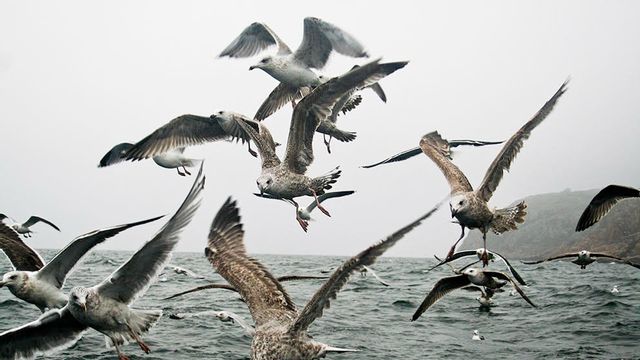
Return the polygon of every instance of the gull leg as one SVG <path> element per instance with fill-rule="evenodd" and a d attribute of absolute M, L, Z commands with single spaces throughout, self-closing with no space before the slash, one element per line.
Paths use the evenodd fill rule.
<path fill-rule="evenodd" d="M 323 140 L 329 154 L 331 154 L 330 143 L 332 138 L 333 137 L 329 136 L 329 140 L 327 140 L 327 135 L 325 134 L 323 134 Z"/>
<path fill-rule="evenodd" d="M 134 339 L 137 343 L 141 349 L 143 351 L 147 354 L 149 354 L 151 350 L 150 349 L 143 341 L 138 335 L 138 334 L 129 327 L 129 332 L 130 334 Z"/>
<path fill-rule="evenodd" d="M 182 166 L 183 171 L 188 175 L 191 175 L 191 173 L 189 172 L 185 166 Z"/>
<path fill-rule="evenodd" d="M 248 143 L 248 150 L 250 154 L 254 157 L 257 157 L 258 155 L 255 151 L 251 149 L 250 142 L 246 142 Z"/>
<path fill-rule="evenodd" d="M 445 261 L 448 260 L 454 255 L 455 249 L 457 245 L 463 238 L 465 234 L 465 227 L 462 225 L 460 225 L 462 230 L 460 237 L 458 239 L 451 248 L 445 259 Z"/>
<path fill-rule="evenodd" d="M 296 219 L 301 227 L 306 233 L 308 229 L 308 222 L 300 217 L 299 214 L 299 207 L 298 203 L 291 199 L 292 204 L 296 207 L 295 208 Z"/>
<path fill-rule="evenodd" d="M 326 215 L 330 217 L 331 216 L 329 212 L 322 206 L 321 205 L 320 201 L 319 201 L 316 193 L 315 190 L 311 189 L 311 191 L 316 202 L 316 204 L 319 210 L 320 210 Z"/>
<path fill-rule="evenodd" d="M 119 360 L 131 360 L 123 353 L 122 353 L 119 347 L 115 341 L 114 340 L 114 345 L 118 355 Z"/>
<path fill-rule="evenodd" d="M 181 172 L 179 167 L 176 168 L 179 175 L 181 176 L 185 176 L 185 174 Z"/>
<path fill-rule="evenodd" d="M 292 99 L 291 104 L 292 104 L 292 108 L 295 108 L 296 104 L 297 106 L 295 99 Z"/>
<path fill-rule="evenodd" d="M 488 265 L 489 263 L 487 250 L 486 247 L 486 232 L 483 232 L 483 239 L 484 251 L 482 257 L 481 255 L 481 259 L 483 263 L 483 267 L 489 266 Z"/>

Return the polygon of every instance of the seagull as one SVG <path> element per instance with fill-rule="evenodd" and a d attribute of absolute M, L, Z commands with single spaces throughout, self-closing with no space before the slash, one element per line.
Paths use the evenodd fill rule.
<path fill-rule="evenodd" d="M 619 293 L 618 285 L 614 285 L 610 292 L 615 294 Z"/>
<path fill-rule="evenodd" d="M 363 266 L 361 270 L 360 269 L 361 276 L 366 277 L 368 273 L 369 274 L 370 274 L 383 285 L 389 288 L 390 284 L 381 279 L 372 269 L 366 266 Z"/>
<path fill-rule="evenodd" d="M 93 231 L 78 237 L 62 250 L 46 265 L 38 253 L 20 241 L 17 235 L 13 236 L 6 229 L 0 232 L 0 247 L 12 263 L 14 270 L 5 274 L 0 282 L 0 287 L 7 287 L 11 293 L 22 300 L 35 305 L 43 312 L 48 309 L 61 308 L 67 304 L 67 295 L 61 290 L 66 278 L 72 271 L 77 262 L 90 250 L 97 245 L 127 229 L 154 221 L 161 217 L 155 218 Z"/>
<path fill-rule="evenodd" d="M 493 261 L 498 258 L 504 262 L 512 275 L 521 285 L 527 285 L 525 281 L 522 278 L 511 265 L 505 257 L 501 255 L 496 252 L 483 249 L 484 248 L 480 248 L 475 250 L 460 251 L 455 253 L 451 256 L 431 268 L 426 272 L 428 272 L 442 265 L 463 257 L 472 256 L 477 256 L 478 259 L 482 260 L 486 250 L 488 260 Z"/>
<path fill-rule="evenodd" d="M 290 204 L 296 207 L 297 213 L 299 220 L 298 221 L 304 231 L 307 232 L 308 228 L 308 221 L 313 219 L 311 217 L 311 212 L 317 207 L 318 203 L 321 203 L 328 199 L 333 198 L 346 196 L 355 193 L 355 191 L 337 191 L 333 192 L 326 192 L 318 197 L 317 201 L 313 201 L 305 208 L 301 207 L 297 207 L 295 202 L 290 199 L 275 197 L 269 194 L 260 194 L 254 193 L 254 195 L 259 197 L 271 199 L 281 200 Z"/>
<path fill-rule="evenodd" d="M 455 276 L 442 278 L 437 282 L 418 308 L 412 317 L 412 321 L 416 321 L 428 308 L 447 294 L 452 291 L 472 284 L 494 290 L 510 283 L 513 287 L 521 296 L 524 300 L 528 302 L 531 306 L 536 307 L 512 279 L 505 273 L 494 271 L 490 271 L 474 268 L 467 268 L 462 274 Z"/>
<path fill-rule="evenodd" d="M 296 218 L 304 230 L 306 226 L 298 211 L 299 207 L 293 198 L 301 196 L 313 196 L 319 208 L 325 215 L 330 216 L 329 212 L 319 203 L 318 196 L 323 194 L 325 190 L 330 189 L 342 172 L 337 168 L 322 176 L 313 178 L 306 176 L 307 167 L 312 163 L 314 157 L 312 145 L 315 131 L 321 121 L 331 115 L 332 107 L 340 97 L 355 87 L 363 87 L 371 84 L 405 66 L 407 62 L 384 63 L 380 64 L 378 59 L 360 67 L 354 69 L 343 75 L 332 79 L 317 87 L 297 104 L 293 112 L 285 157 L 282 163 L 275 152 L 275 144 L 269 131 L 262 123 L 258 122 L 245 121 L 246 117 L 240 116 L 238 122 L 249 135 L 256 145 L 262 161 L 262 173 L 258 178 L 256 182 L 261 193 L 266 193 L 274 197 L 292 200 L 296 208 Z"/>
<path fill-rule="evenodd" d="M 432 132 L 423 136 L 420 142 L 421 149 L 441 170 L 449 183 L 451 190 L 450 210 L 452 218 L 456 218 L 462 230 L 460 237 L 454 244 L 448 254 L 447 259 L 452 256 L 458 243 L 464 236 L 465 227 L 471 229 L 479 229 L 483 235 L 484 249 L 486 249 L 486 234 L 490 230 L 497 234 L 517 229 L 517 224 L 523 222 L 526 214 L 526 205 L 523 201 L 513 207 L 502 209 L 490 209 L 488 203 L 506 171 L 508 171 L 512 162 L 522 147 L 525 140 L 529 138 L 531 131 L 543 121 L 553 109 L 557 101 L 566 90 L 567 81 L 565 81 L 557 91 L 533 117 L 509 139 L 489 168 L 479 188 L 474 191 L 468 180 L 459 168 L 449 160 L 449 151 L 450 145 L 436 132 Z M 485 252 L 483 259 L 483 266 L 488 265 L 488 259 Z"/>
<path fill-rule="evenodd" d="M 596 261 L 596 257 L 602 257 L 614 259 L 620 261 L 624 263 L 640 269 L 640 264 L 636 264 L 624 259 L 610 255 L 602 253 L 593 253 L 584 249 L 579 252 L 575 253 L 568 253 L 552 257 L 547 259 L 535 261 L 523 261 L 523 263 L 528 265 L 542 263 L 542 262 L 565 258 L 575 257 L 576 259 L 570 261 L 575 264 L 580 266 L 581 269 L 586 269 L 587 265 L 588 265 Z"/>
<path fill-rule="evenodd" d="M 199 275 L 188 269 L 175 265 L 171 264 L 167 264 L 166 268 L 169 268 L 177 274 L 186 276 L 197 279 L 204 279 L 204 276 Z"/>
<path fill-rule="evenodd" d="M 490 141 L 468 140 L 447 140 L 447 144 L 442 144 L 450 147 L 447 149 L 443 149 L 447 156 L 451 161 L 453 154 L 452 148 L 463 146 L 472 146 L 476 147 L 490 145 L 495 145 L 504 143 L 504 141 Z M 363 168 L 372 168 L 381 165 L 390 163 L 403 161 L 416 156 L 422 153 L 422 149 L 420 147 L 417 147 L 404 151 L 386 159 L 373 164 L 361 166 Z"/>
<path fill-rule="evenodd" d="M 181 320 L 187 318 L 193 317 L 210 316 L 214 316 L 223 322 L 228 322 L 239 325 L 245 331 L 247 335 L 251 337 L 255 335 L 255 331 L 254 327 L 250 325 L 240 316 L 232 312 L 226 311 L 202 311 L 204 312 L 190 313 L 182 313 L 172 314 L 168 317 L 175 320 Z"/>
<path fill-rule="evenodd" d="M 208 117 L 188 114 L 177 117 L 159 128 L 135 144 L 127 143 L 122 143 L 115 146 L 103 156 L 99 163 L 98 167 L 106 167 L 126 160 L 137 161 L 151 157 L 159 166 L 171 169 L 175 168 L 180 176 L 192 174 L 185 168 L 193 167 L 195 162 L 201 162 L 201 160 L 188 158 L 184 154 L 185 147 L 221 140 L 234 140 L 248 143 L 248 150 L 254 157 L 258 155 L 251 148 L 248 136 L 236 122 L 234 117 L 226 116 L 222 110 Z"/>
<path fill-rule="evenodd" d="M 171 253 L 178 241 L 180 232 L 187 226 L 199 205 L 198 199 L 204 184 L 204 177 L 201 168 L 190 191 L 180 208 L 161 230 L 125 263 L 99 284 L 90 288 L 76 287 L 71 289 L 68 303 L 61 309 L 50 310 L 35 321 L 0 334 L 0 355 L 4 358 L 30 358 L 39 353 L 47 353 L 71 345 L 77 341 L 88 328 L 93 328 L 105 335 L 107 344 L 115 347 L 120 360 L 129 359 L 119 348 L 126 342 L 135 341 L 145 353 L 149 353 L 150 349 L 141 338 L 142 333 L 146 332 L 159 320 L 163 310 L 143 310 L 133 309 L 128 306 L 137 298 L 143 295 L 171 257 Z"/>
<path fill-rule="evenodd" d="M 281 83 L 269 94 L 256 114 L 255 119 L 261 120 L 269 116 L 288 102 L 293 102 L 308 93 L 312 87 L 316 87 L 322 84 L 322 80 L 311 68 L 320 69 L 324 67 L 332 50 L 351 57 L 369 57 L 364 48 L 354 37 L 337 27 L 318 18 L 308 17 L 304 19 L 304 32 L 302 41 L 295 53 L 265 24 L 257 22 L 251 24 L 220 53 L 219 57 L 243 58 L 252 56 L 273 45 L 278 46 L 278 52 L 276 56 L 267 56 L 258 63 L 248 69 L 261 69 Z"/>
<path fill-rule="evenodd" d="M 348 260 L 334 272 L 329 279 L 316 293 L 302 310 L 298 310 L 284 288 L 259 261 L 248 256 L 243 242 L 244 232 L 236 203 L 229 198 L 219 210 L 212 223 L 205 255 L 220 275 L 238 290 L 248 307 L 255 324 L 256 332 L 252 342 L 251 357 L 254 360 L 296 359 L 300 360 L 324 358 L 330 352 L 352 352 L 357 350 L 337 348 L 316 341 L 307 333 L 307 329 L 315 320 L 323 315 L 324 309 L 329 307 L 331 299 L 335 299 L 339 291 L 344 287 L 352 273 L 359 270 L 363 266 L 371 265 L 381 255 L 414 228 L 436 211 L 437 206 L 415 221 Z"/>
<path fill-rule="evenodd" d="M 13 230 L 22 235 L 26 237 L 31 237 L 32 232 L 30 228 L 32 226 L 39 222 L 43 222 L 43 223 L 47 224 L 59 232 L 60 230 L 56 225 L 49 221 L 45 219 L 38 216 L 32 216 L 25 222 L 21 224 L 16 222 L 4 214 L 0 214 L 0 222 L 4 221 L 4 219 L 12 220 L 13 223 L 9 225 Z"/>
<path fill-rule="evenodd" d="M 492 298 L 495 293 L 495 290 L 489 288 L 474 286 L 467 286 L 461 289 L 469 291 L 479 291 L 481 295 L 475 299 L 480 303 L 480 308 L 487 309 L 493 306 L 493 302 Z"/>
<path fill-rule="evenodd" d="M 485 337 L 479 334 L 478 330 L 474 330 L 473 333 L 472 340 L 481 341 L 481 340 L 485 340 Z"/>
<path fill-rule="evenodd" d="M 212 289 L 223 289 L 237 292 L 239 291 L 230 284 L 218 283 L 211 283 L 204 285 L 200 286 L 178 293 L 165 298 L 162 300 L 167 300 L 182 296 L 191 293 L 203 290 Z M 287 276 L 283 276 L 276 278 L 278 282 L 292 281 L 296 280 L 317 279 L 326 279 L 326 276 L 308 276 L 292 275 Z"/>
<path fill-rule="evenodd" d="M 601 190 L 591 201 L 581 216 L 576 227 L 576 232 L 583 231 L 596 223 L 607 214 L 616 203 L 622 199 L 634 197 L 636 198 L 640 197 L 640 189 L 617 185 L 609 185 Z"/>

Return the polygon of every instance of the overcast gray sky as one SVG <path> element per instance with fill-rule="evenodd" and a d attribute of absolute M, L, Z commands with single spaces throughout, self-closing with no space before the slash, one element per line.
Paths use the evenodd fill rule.
<path fill-rule="evenodd" d="M 385 61 L 410 60 L 409 66 L 381 81 L 390 101 L 384 105 L 369 91 L 359 109 L 338 120 L 341 127 L 359 133 L 355 143 L 333 143 L 331 155 L 326 154 L 320 135 L 315 140 L 315 160 L 308 173 L 316 176 L 340 165 L 344 172 L 334 190 L 357 190 L 356 195 L 327 202 L 332 218 L 317 213 L 307 235 L 296 224 L 293 208 L 283 203 L 253 197 L 260 165 L 240 144 L 214 143 L 188 149 L 189 155 L 206 159 L 207 186 L 203 203 L 180 243 L 179 250 L 202 251 L 210 222 L 221 204 L 230 195 L 239 200 L 249 252 L 283 254 L 354 254 L 426 212 L 450 190 L 438 168 L 423 155 L 404 163 L 368 170 L 358 167 L 417 145 L 421 135 L 436 129 L 447 139 L 472 138 L 493 140 L 508 138 L 541 107 L 569 75 L 572 83 L 553 113 L 534 131 L 490 202 L 499 208 L 530 194 L 602 187 L 610 183 L 638 185 L 640 69 L 639 24 L 640 3 L 632 1 L 392 1 L 229 1 L 148 1 L 4 1 L 0 3 L 0 65 L 1 181 L 0 211 L 22 221 L 34 213 L 60 225 L 61 234 L 40 224 L 30 242 L 36 247 L 60 248 L 77 235 L 102 227 L 173 212 L 187 193 L 194 177 L 180 178 L 175 171 L 159 168 L 151 160 L 97 169 L 98 159 L 116 143 L 137 141 L 176 116 L 188 113 L 206 115 L 222 109 L 252 115 L 277 83 L 264 72 L 247 70 L 261 57 L 233 60 L 214 57 L 252 21 L 266 22 L 294 50 L 301 40 L 303 17 L 316 16 L 343 28 L 360 40 L 374 57 L 382 56 Z M 396 256 L 426 256 L 445 252 L 459 234 L 446 207 L 387 253 Z M 499 147 L 462 150 L 454 160 L 477 187 Z M 101 245 L 101 249 L 136 249 L 153 235 L 161 223 L 126 232 Z M 285 143 L 292 109 L 288 106 L 266 121 L 277 141 Z M 333 54 L 323 74 L 336 75 L 365 60 Z"/>

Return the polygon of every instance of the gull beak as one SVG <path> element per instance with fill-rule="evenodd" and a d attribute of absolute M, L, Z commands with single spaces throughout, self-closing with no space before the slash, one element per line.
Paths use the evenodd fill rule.
<path fill-rule="evenodd" d="M 1 281 L 0 282 L 0 288 L 2 288 L 6 283 L 7 282 Z"/>
<path fill-rule="evenodd" d="M 458 212 L 452 209 L 451 212 L 451 216 L 453 219 L 456 215 L 457 213 Z"/>
<path fill-rule="evenodd" d="M 87 309 L 86 307 L 86 303 L 81 303 L 80 305 L 82 308 L 84 310 L 82 311 L 86 313 Z"/>
<path fill-rule="evenodd" d="M 249 69 L 250 71 L 256 68 L 256 66 L 250 66 Z"/>

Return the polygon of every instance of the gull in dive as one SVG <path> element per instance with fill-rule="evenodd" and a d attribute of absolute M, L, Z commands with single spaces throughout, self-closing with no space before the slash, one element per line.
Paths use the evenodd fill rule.
<path fill-rule="evenodd" d="M 454 244 L 447 255 L 446 260 L 452 256 L 458 243 L 464 236 L 465 227 L 471 229 L 479 229 L 483 235 L 484 250 L 486 247 L 486 234 L 490 230 L 497 234 L 517 229 L 517 224 L 524 222 L 526 204 L 522 202 L 513 207 L 502 209 L 491 209 L 487 204 L 499 184 L 505 172 L 509 170 L 511 164 L 523 145 L 524 141 L 529 138 L 531 131 L 543 121 L 553 109 L 558 100 L 566 90 L 567 82 L 564 82 L 556 92 L 534 116 L 508 140 L 496 158 L 489 167 L 479 188 L 474 190 L 466 177 L 459 168 L 450 161 L 448 150 L 451 146 L 436 132 L 428 133 L 420 140 L 420 146 L 422 150 L 440 169 L 449 183 L 451 190 L 450 208 L 452 218 L 456 218 L 462 230 L 460 237 Z M 488 265 L 488 259 L 486 251 L 482 259 L 484 266 Z"/>
<path fill-rule="evenodd" d="M 523 261 L 524 264 L 536 264 L 548 261 L 564 258 L 576 258 L 570 262 L 580 266 L 581 269 L 586 269 L 587 266 L 597 260 L 596 258 L 602 257 L 614 259 L 637 268 L 640 268 L 640 264 L 636 264 L 624 259 L 614 256 L 602 253 L 593 253 L 584 249 L 579 252 L 573 253 L 568 253 L 556 256 L 546 259 L 535 261 Z"/>
<path fill-rule="evenodd" d="M 226 311 L 202 311 L 204 312 L 190 313 L 184 313 L 170 314 L 169 318 L 176 320 L 181 320 L 187 318 L 193 317 L 210 316 L 214 316 L 223 322 L 228 322 L 239 325 L 246 333 L 249 336 L 255 336 L 255 328 L 247 323 L 242 317 L 232 312 Z"/>
<path fill-rule="evenodd" d="M 528 302 L 531 306 L 536 307 L 512 279 L 505 273 L 494 271 L 490 271 L 474 268 L 468 268 L 459 275 L 440 279 L 425 298 L 412 317 L 412 321 L 417 320 L 428 308 L 447 294 L 452 291 L 472 284 L 494 290 L 510 283 L 513 287 L 521 296 L 524 300 Z"/>
<path fill-rule="evenodd" d="M 201 160 L 188 158 L 184 154 L 185 147 L 221 140 L 234 140 L 248 143 L 248 151 L 255 157 L 257 154 L 251 148 L 248 136 L 237 123 L 234 117 L 225 116 L 225 112 L 221 111 L 208 117 L 187 114 L 177 117 L 159 128 L 135 144 L 127 143 L 122 143 L 115 146 L 103 156 L 99 163 L 98 167 L 106 167 L 126 160 L 137 161 L 151 157 L 155 163 L 162 167 L 171 169 L 175 168 L 180 176 L 191 175 L 187 168 L 195 166 L 195 162 L 201 162 Z"/>
<path fill-rule="evenodd" d="M 370 274 L 379 282 L 383 285 L 389 288 L 390 284 L 381 279 L 372 269 L 364 265 L 360 271 L 360 273 L 362 277 L 366 277 L 369 273 Z"/>
<path fill-rule="evenodd" d="M 436 211 L 437 207 L 410 224 L 343 263 L 330 277 L 328 281 L 320 288 L 302 310 L 298 310 L 284 288 L 259 261 L 247 255 L 243 240 L 244 232 L 236 203 L 228 199 L 215 216 L 210 229 L 208 245 L 205 249 L 205 254 L 217 272 L 237 290 L 247 305 L 255 324 L 256 331 L 251 348 L 251 359 L 256 360 L 302 360 L 323 358 L 329 352 L 351 352 L 356 350 L 337 348 L 318 342 L 307 333 L 309 326 L 318 318 L 322 316 L 324 309 L 330 307 L 330 302 L 346 284 L 351 274 L 358 270 L 364 265 L 370 265 L 381 255 L 414 228 Z"/>
<path fill-rule="evenodd" d="M 293 199 L 300 196 L 313 196 L 316 201 L 318 207 L 325 215 L 330 216 L 328 212 L 318 201 L 318 195 L 322 195 L 324 191 L 330 189 L 341 173 L 338 168 L 323 176 L 312 178 L 306 175 L 307 167 L 313 162 L 313 137 L 320 122 L 331 115 L 332 107 L 341 96 L 354 88 L 367 86 L 405 66 L 408 62 L 382 63 L 376 60 L 358 68 L 354 69 L 343 75 L 332 79 L 317 87 L 297 104 L 293 112 L 285 156 L 282 162 L 275 153 L 275 144 L 269 130 L 260 122 L 247 121 L 244 116 L 238 116 L 238 122 L 256 145 L 262 161 L 262 174 L 255 180 L 261 193 L 266 193 L 274 197 L 292 200 L 296 208 L 296 218 L 302 227 L 305 228 L 304 219 L 300 218 L 298 210 L 299 206 Z"/>
<path fill-rule="evenodd" d="M 479 260 L 483 259 L 485 251 L 487 252 L 487 256 L 488 260 L 493 262 L 497 258 L 504 262 L 507 267 L 509 271 L 518 282 L 522 285 L 527 285 L 525 281 L 522 278 L 511 265 L 505 257 L 501 255 L 496 252 L 488 250 L 481 248 L 474 250 L 460 251 L 455 253 L 446 259 L 440 262 L 436 265 L 426 271 L 428 272 L 442 265 L 450 262 L 460 258 L 471 256 L 476 256 Z"/>
<path fill-rule="evenodd" d="M 191 293 L 203 290 L 212 289 L 223 289 L 237 292 L 239 291 L 230 284 L 218 283 L 211 283 L 204 285 L 200 286 L 178 293 L 165 298 L 162 300 L 167 300 L 182 296 Z M 275 279 L 280 282 L 299 280 L 316 279 L 326 279 L 326 276 L 314 276 L 292 275 L 287 276 L 282 276 Z"/>
<path fill-rule="evenodd" d="M 454 152 L 450 149 L 460 146 L 474 146 L 474 147 L 490 145 L 495 145 L 503 143 L 505 141 L 495 141 L 463 140 L 447 140 L 447 142 L 442 144 L 444 146 L 448 146 L 448 148 L 443 148 L 442 150 L 451 161 Z M 386 159 L 373 164 L 361 166 L 363 168 L 372 168 L 381 165 L 390 163 L 403 161 L 416 156 L 422 153 L 422 150 L 419 146 L 402 152 Z"/>
<path fill-rule="evenodd" d="M 39 222 L 42 222 L 50 226 L 59 232 L 60 230 L 56 225 L 49 221 L 43 218 L 36 216 L 31 216 L 28 220 L 23 223 L 19 223 L 4 214 L 0 214 L 0 222 L 4 221 L 4 219 L 8 219 L 13 222 L 9 225 L 13 230 L 22 235 L 26 237 L 31 237 L 32 232 L 33 231 L 29 228 Z"/>
<path fill-rule="evenodd" d="M 636 198 L 640 197 L 640 190 L 635 188 L 617 185 L 609 185 L 596 194 L 582 214 L 576 227 L 577 232 L 585 230 L 596 223 L 607 214 L 616 203 L 622 199 L 635 197 Z"/>
<path fill-rule="evenodd" d="M 204 279 L 204 276 L 199 275 L 188 269 L 175 265 L 171 264 L 167 264 L 165 268 L 168 268 L 177 274 L 186 276 L 197 279 Z"/>
<path fill-rule="evenodd" d="M 485 337 L 481 335 L 479 335 L 479 331 L 478 330 L 474 330 L 473 333 L 472 340 L 478 341 L 485 340 Z"/>
<path fill-rule="evenodd" d="M 313 220 L 311 217 L 311 212 L 321 203 L 328 199 L 333 198 L 341 197 L 353 194 L 356 191 L 337 191 L 333 192 L 326 192 L 318 197 L 317 200 L 312 201 L 307 207 L 298 207 L 294 201 L 290 199 L 275 197 L 269 194 L 258 194 L 254 193 L 254 195 L 259 197 L 271 199 L 281 200 L 290 204 L 296 207 L 298 217 L 298 221 L 304 231 L 307 232 L 308 228 L 308 221 Z"/>
<path fill-rule="evenodd" d="M 147 220 L 96 230 L 78 237 L 57 254 L 46 266 L 40 255 L 21 241 L 15 233 L 2 224 L 0 230 L 0 249 L 6 254 L 15 270 L 4 274 L 0 283 L 0 287 L 7 287 L 12 294 L 21 299 L 37 306 L 43 313 L 47 309 L 61 308 L 67 304 L 68 297 L 61 290 L 66 278 L 72 271 L 74 267 L 89 250 L 108 239 L 129 228 L 151 222 L 161 218 L 157 217 Z"/>
<path fill-rule="evenodd" d="M 255 65 L 251 66 L 248 70 L 261 69 L 281 83 L 269 94 L 256 114 L 255 119 L 261 120 L 269 116 L 288 102 L 294 102 L 310 91 L 311 88 L 321 85 L 323 81 L 311 68 L 320 69 L 324 67 L 332 50 L 351 57 L 367 57 L 364 47 L 353 37 L 338 27 L 317 18 L 307 17 L 304 21 L 304 32 L 302 41 L 295 53 L 266 25 L 258 22 L 252 23 L 220 53 L 219 57 L 243 58 L 252 56 L 273 45 L 278 46 L 278 52 L 276 56 L 267 56 Z"/>
<path fill-rule="evenodd" d="M 146 354 L 151 351 L 141 338 L 142 333 L 147 332 L 158 320 L 162 314 L 162 310 L 141 310 L 130 308 L 130 304 L 137 298 L 142 296 L 169 260 L 183 228 L 188 225 L 199 204 L 198 199 L 204 184 L 204 177 L 201 168 L 188 195 L 178 210 L 154 237 L 150 240 L 125 263 L 99 284 L 90 288 L 76 287 L 71 289 L 68 303 L 61 309 L 48 311 L 35 321 L 0 334 L 0 358 L 29 358 L 38 353 L 47 353 L 71 345 L 77 341 L 88 328 L 92 328 L 104 334 L 108 345 L 114 346 L 120 360 L 129 359 L 121 350 L 121 346 L 129 341 L 135 341 Z"/>

